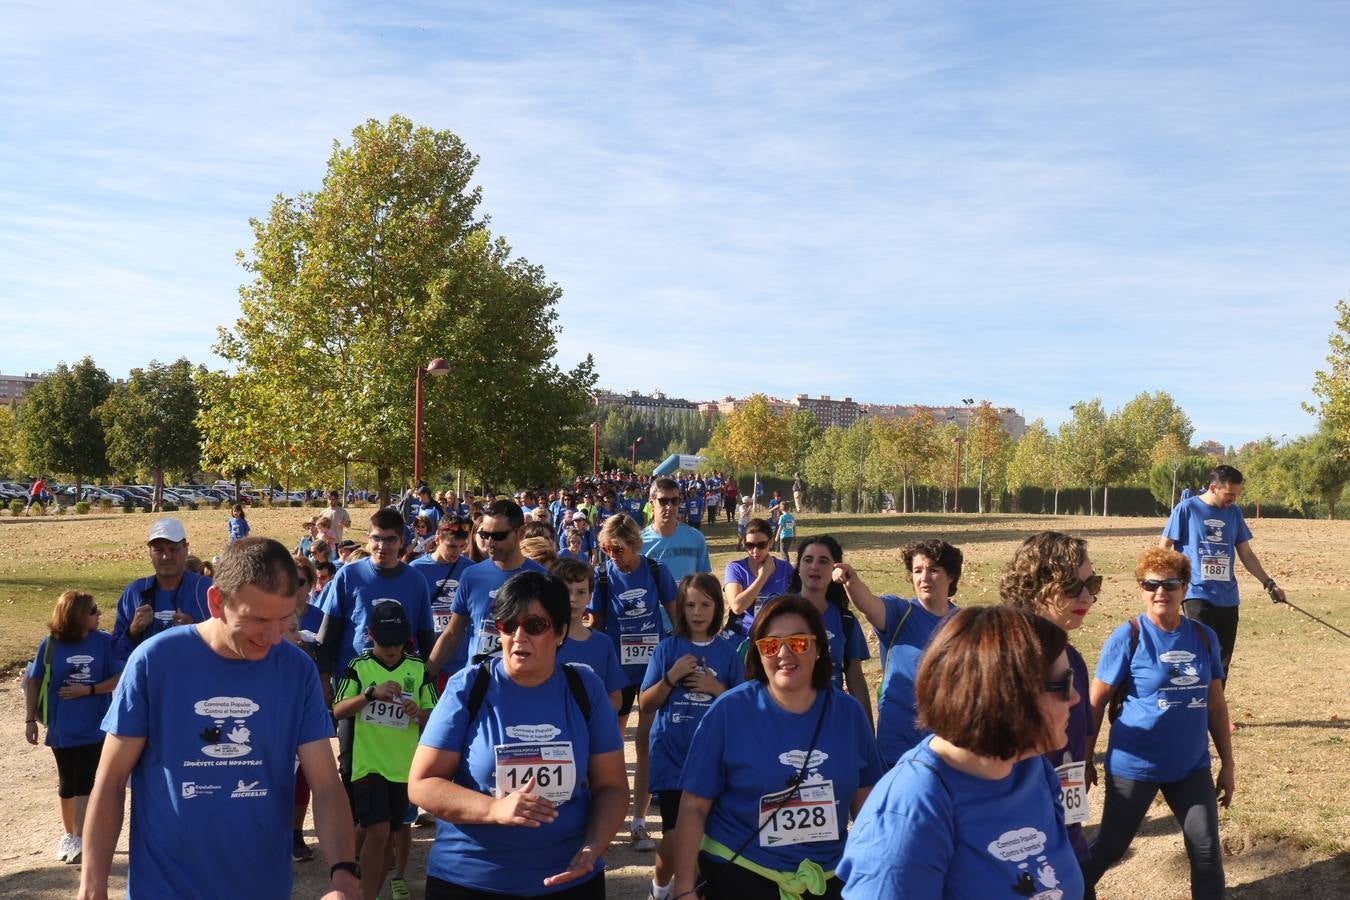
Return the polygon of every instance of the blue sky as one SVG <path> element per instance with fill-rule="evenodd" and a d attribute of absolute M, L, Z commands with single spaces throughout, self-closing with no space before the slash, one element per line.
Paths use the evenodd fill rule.
<path fill-rule="evenodd" d="M 152 358 L 211 363 L 215 329 L 238 316 L 236 251 L 250 246 L 249 217 L 264 215 L 273 195 L 317 189 L 332 145 L 365 118 L 403 113 L 419 124 L 456 131 L 482 160 L 477 174 L 494 230 L 562 286 L 560 363 L 594 353 L 603 385 L 703 399 L 748 392 L 833 394 L 871 402 L 948 404 L 973 395 L 1058 424 L 1074 401 L 1099 396 L 1113 408 L 1142 390 L 1169 390 L 1192 416 L 1199 440 L 1307 433 L 1315 422 L 1299 408 L 1325 355 L 1336 303 L 1350 285 L 1350 60 L 1350 7 L 1335 3 L 419 3 L 7 3 L 0 81 L 0 327 L 0 372 L 36 371 L 88 354 L 117 377 Z"/>

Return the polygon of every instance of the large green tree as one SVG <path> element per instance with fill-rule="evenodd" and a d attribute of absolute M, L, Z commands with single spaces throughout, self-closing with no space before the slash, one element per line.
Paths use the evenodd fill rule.
<path fill-rule="evenodd" d="M 480 190 L 470 184 L 478 160 L 452 132 L 419 127 L 400 115 L 385 122 L 369 120 L 354 130 L 350 145 L 335 143 L 321 190 L 276 198 L 266 220 L 253 220 L 254 248 L 240 262 L 254 278 L 240 289 L 242 314 L 232 330 L 221 329 L 216 351 L 234 366 L 235 385 L 213 388 L 201 424 L 214 455 L 237 462 L 266 457 L 299 456 L 290 468 L 304 472 L 349 459 L 375 467 L 383 501 L 392 478 L 412 470 L 415 375 L 430 360 L 443 356 L 451 367 L 447 377 L 425 379 L 423 467 L 427 473 L 458 466 L 495 483 L 543 481 L 584 465 L 589 453 L 589 391 L 596 382 L 590 358 L 567 372 L 555 365 L 557 285 L 548 282 L 541 268 L 513 255 L 507 242 L 490 234 L 479 211 Z M 232 396 L 244 399 L 226 408 L 218 404 Z M 243 437 L 222 433 L 235 426 Z"/>
<path fill-rule="evenodd" d="M 62 362 L 28 391 L 18 414 L 16 440 L 19 458 L 23 467 L 34 472 L 50 472 L 72 476 L 78 489 L 86 478 L 103 476 L 109 472 L 104 428 L 95 411 L 109 398 L 113 384 L 107 373 L 87 356 L 71 367 Z"/>
<path fill-rule="evenodd" d="M 1005 454 L 1009 436 L 1003 427 L 997 412 L 989 401 L 985 400 L 978 404 L 967 431 L 971 454 L 976 458 L 978 466 L 977 497 L 977 511 L 982 514 L 986 511 L 985 502 L 986 466 L 1001 458 Z"/>
<path fill-rule="evenodd" d="M 1345 299 L 1339 299 L 1335 307 L 1337 314 L 1335 328 L 1328 340 L 1330 351 L 1327 357 L 1328 368 L 1315 373 L 1313 392 L 1321 399 L 1316 405 L 1304 404 L 1305 409 L 1320 414 L 1326 430 L 1344 447 L 1350 447 L 1350 306 Z"/>
<path fill-rule="evenodd" d="M 882 488 L 900 483 L 900 513 L 913 512 L 912 495 L 916 480 L 937 451 L 937 425 L 931 413 L 925 411 L 912 416 L 873 423 L 874 451 L 869 457 L 875 460 L 877 475 L 876 480 Z"/>
<path fill-rule="evenodd" d="M 17 475 L 19 466 L 15 432 L 16 428 L 14 409 L 6 405 L 0 405 L 0 472 L 12 476 Z"/>
<path fill-rule="evenodd" d="M 168 364 L 153 361 L 144 368 L 132 369 L 127 381 L 116 386 L 98 411 L 106 438 L 109 464 L 115 472 L 149 476 L 154 482 L 154 509 L 161 509 L 164 473 L 186 474 L 197 470 L 201 454 L 201 437 L 197 425 L 199 401 L 195 378 L 199 374 L 185 358 Z"/>
<path fill-rule="evenodd" d="M 752 498 L 757 495 L 759 473 L 779 466 L 784 462 L 788 447 L 788 418 L 772 408 L 764 394 L 754 394 L 740 408 L 721 418 L 721 426 L 714 429 L 712 443 L 718 457 L 729 462 L 738 469 L 750 469 L 753 474 Z"/>

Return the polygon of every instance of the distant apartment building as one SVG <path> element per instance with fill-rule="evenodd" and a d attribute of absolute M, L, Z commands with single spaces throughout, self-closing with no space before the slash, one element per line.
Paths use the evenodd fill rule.
<path fill-rule="evenodd" d="M 21 401 L 23 396 L 42 379 L 43 375 L 39 373 L 32 373 L 24 375 L 8 375 L 0 374 L 0 405 L 17 406 Z"/>
<path fill-rule="evenodd" d="M 927 412 L 939 426 L 951 422 L 963 429 L 969 428 L 977 408 L 962 406 L 941 406 L 869 404 L 863 407 L 862 415 L 866 417 L 876 417 L 884 420 L 910 417 Z M 1002 426 L 1012 439 L 1019 439 L 1026 431 L 1026 420 L 1012 408 L 1004 407 L 994 407 Z"/>
<path fill-rule="evenodd" d="M 729 395 L 720 400 L 701 403 L 697 406 L 699 412 L 706 416 L 717 414 L 727 415 L 742 408 L 749 401 L 750 397 L 734 398 Z M 790 414 L 798 408 L 791 402 L 774 397 L 766 397 L 770 409 L 779 414 Z"/>
<path fill-rule="evenodd" d="M 664 413 L 690 413 L 699 410 L 699 404 L 680 398 L 672 398 L 660 391 L 656 391 L 649 395 L 633 390 L 621 393 L 601 389 L 596 392 L 598 405 L 610 408 L 623 408 L 636 411 L 648 420 L 655 421 Z"/>
<path fill-rule="evenodd" d="M 848 397 L 839 400 L 833 399 L 828 395 L 823 395 L 813 398 L 805 394 L 798 394 L 792 402 L 797 408 L 807 410 L 814 415 L 822 428 L 835 427 L 847 428 L 863 415 L 861 406 Z"/>

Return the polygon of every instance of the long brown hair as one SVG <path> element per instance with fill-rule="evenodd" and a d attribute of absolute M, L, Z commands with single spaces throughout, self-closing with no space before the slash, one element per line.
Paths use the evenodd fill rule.
<path fill-rule="evenodd" d="M 53 640 L 63 642 L 76 642 L 82 639 L 89 630 L 86 626 L 87 618 L 96 605 L 93 595 L 87 592 L 72 589 L 62 593 L 56 602 L 48 627 Z"/>
<path fill-rule="evenodd" d="M 771 599 L 761 610 L 754 620 L 750 635 L 750 645 L 745 660 L 745 679 L 767 683 L 768 676 L 757 648 L 754 642 L 764 637 L 770 622 L 779 616 L 794 613 L 800 615 L 806 622 L 810 631 L 814 635 L 818 656 L 811 674 L 811 686 L 817 690 L 828 689 L 832 686 L 832 663 L 827 633 L 821 615 L 812 602 L 797 594 L 787 594 Z"/>

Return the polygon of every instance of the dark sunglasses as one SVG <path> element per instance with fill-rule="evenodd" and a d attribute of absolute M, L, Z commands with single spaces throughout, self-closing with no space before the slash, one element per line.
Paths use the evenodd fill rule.
<path fill-rule="evenodd" d="M 763 549 L 769 546 L 769 541 L 766 540 L 762 541 L 751 541 L 747 540 L 744 545 L 749 549 Z"/>
<path fill-rule="evenodd" d="M 1175 576 L 1161 580 L 1153 579 L 1144 579 L 1139 582 L 1141 588 L 1150 593 L 1155 593 L 1160 586 L 1169 592 L 1177 590 L 1185 586 L 1185 582 Z"/>
<path fill-rule="evenodd" d="M 100 615 L 100 608 L 96 605 L 90 609 L 89 614 L 92 615 Z"/>
<path fill-rule="evenodd" d="M 655 502 L 662 506 L 669 506 L 676 505 L 682 502 L 682 498 L 678 497 L 661 497 L 655 498 Z"/>
<path fill-rule="evenodd" d="M 1053 681 L 1047 681 L 1043 688 L 1044 692 L 1060 696 L 1065 701 L 1071 701 L 1074 687 L 1074 678 L 1072 670 L 1066 670 L 1063 674 L 1061 678 Z"/>
<path fill-rule="evenodd" d="M 480 540 L 486 541 L 490 540 L 500 542 L 508 538 L 512 533 L 512 529 L 494 531 L 490 531 L 479 529 L 476 534 Z"/>
<path fill-rule="evenodd" d="M 1095 573 L 1085 581 L 1074 579 L 1060 584 L 1066 597 L 1073 598 L 1080 596 L 1085 589 L 1095 598 L 1100 594 L 1103 582 L 1103 577 Z"/>
<path fill-rule="evenodd" d="M 551 620 L 543 616 L 531 615 L 522 619 L 516 618 L 495 621 L 495 625 L 499 634 L 512 635 L 516 633 L 517 629 L 523 627 L 527 635 L 534 636 L 540 636 L 552 630 L 553 626 Z"/>

